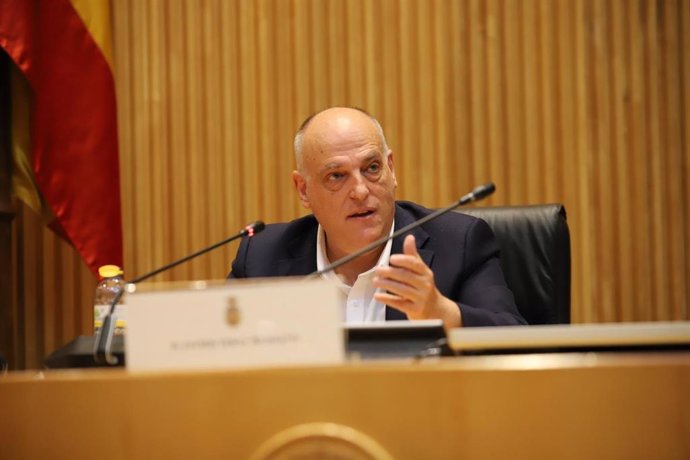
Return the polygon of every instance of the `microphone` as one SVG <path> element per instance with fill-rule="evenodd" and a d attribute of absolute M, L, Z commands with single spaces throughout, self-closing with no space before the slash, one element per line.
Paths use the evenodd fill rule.
<path fill-rule="evenodd" d="M 475 187 L 472 191 L 447 207 L 440 209 L 398 230 L 392 234 L 381 238 L 323 268 L 308 275 L 307 279 L 315 278 L 331 271 L 371 251 L 393 239 L 438 217 L 451 211 L 456 208 L 487 197 L 493 193 L 496 188 L 494 182 L 491 182 Z"/>
<path fill-rule="evenodd" d="M 471 192 L 461 198 L 458 203 L 458 206 L 460 206 L 476 201 L 483 199 L 487 197 L 495 192 L 496 188 L 495 184 L 492 182 L 491 182 L 475 187 Z"/>
<path fill-rule="evenodd" d="M 103 321 L 102 325 L 97 337 L 93 353 L 96 363 L 114 366 L 118 364 L 118 358 L 111 353 L 115 322 L 113 316 L 116 306 L 124 293 L 124 289 L 120 288 L 110 305 L 109 310 Z M 133 285 L 143 281 L 183 263 L 228 243 L 245 236 L 250 238 L 265 229 L 265 223 L 261 221 L 255 221 L 244 228 L 238 233 L 193 253 L 176 260 L 133 279 L 126 284 Z"/>

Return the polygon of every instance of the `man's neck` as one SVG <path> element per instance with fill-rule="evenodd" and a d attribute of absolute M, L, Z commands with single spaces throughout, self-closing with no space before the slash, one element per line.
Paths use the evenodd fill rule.
<path fill-rule="evenodd" d="M 336 274 L 344 278 L 344 282 L 351 287 L 355 282 L 360 274 L 369 270 L 375 266 L 378 261 L 383 250 L 383 248 L 378 248 L 355 259 L 343 265 L 335 270 Z M 330 261 L 336 261 L 348 254 L 345 254 L 340 257 L 333 258 L 330 250 L 328 250 L 328 256 Z"/>

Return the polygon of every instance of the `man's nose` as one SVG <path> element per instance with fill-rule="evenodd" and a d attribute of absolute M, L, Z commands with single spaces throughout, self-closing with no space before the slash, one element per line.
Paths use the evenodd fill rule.
<path fill-rule="evenodd" d="M 365 179 L 361 175 L 357 174 L 353 176 L 354 183 L 350 191 L 350 198 L 361 201 L 367 197 L 369 193 L 369 189 Z"/>

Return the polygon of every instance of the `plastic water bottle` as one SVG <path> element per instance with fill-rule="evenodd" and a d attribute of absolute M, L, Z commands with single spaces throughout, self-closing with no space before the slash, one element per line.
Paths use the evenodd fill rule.
<path fill-rule="evenodd" d="M 96 288 L 94 302 L 94 326 L 95 334 L 101 328 L 103 321 L 108 313 L 111 305 L 120 290 L 124 290 L 125 286 L 125 282 L 123 278 L 123 272 L 121 268 L 115 265 L 105 265 L 100 267 L 98 271 L 100 280 Z M 114 313 L 115 327 L 114 334 L 123 334 L 125 329 L 124 306 L 122 305 L 123 301 L 123 296 L 119 300 Z"/>

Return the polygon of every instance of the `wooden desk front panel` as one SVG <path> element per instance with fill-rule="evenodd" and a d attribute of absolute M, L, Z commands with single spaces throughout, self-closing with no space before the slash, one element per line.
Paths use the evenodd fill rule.
<path fill-rule="evenodd" d="M 286 428 L 309 422 L 332 422 L 353 427 L 380 443 L 395 459 L 557 458 L 690 459 L 690 354 L 613 355 L 588 354 L 469 358 L 419 364 L 392 363 L 374 364 L 364 363 L 324 368 L 255 370 L 201 373 L 129 374 L 121 370 L 47 372 L 42 380 L 28 373 L 0 377 L 0 459 L 105 458 L 119 459 L 190 458 L 207 459 L 248 458 L 262 443 Z"/>

